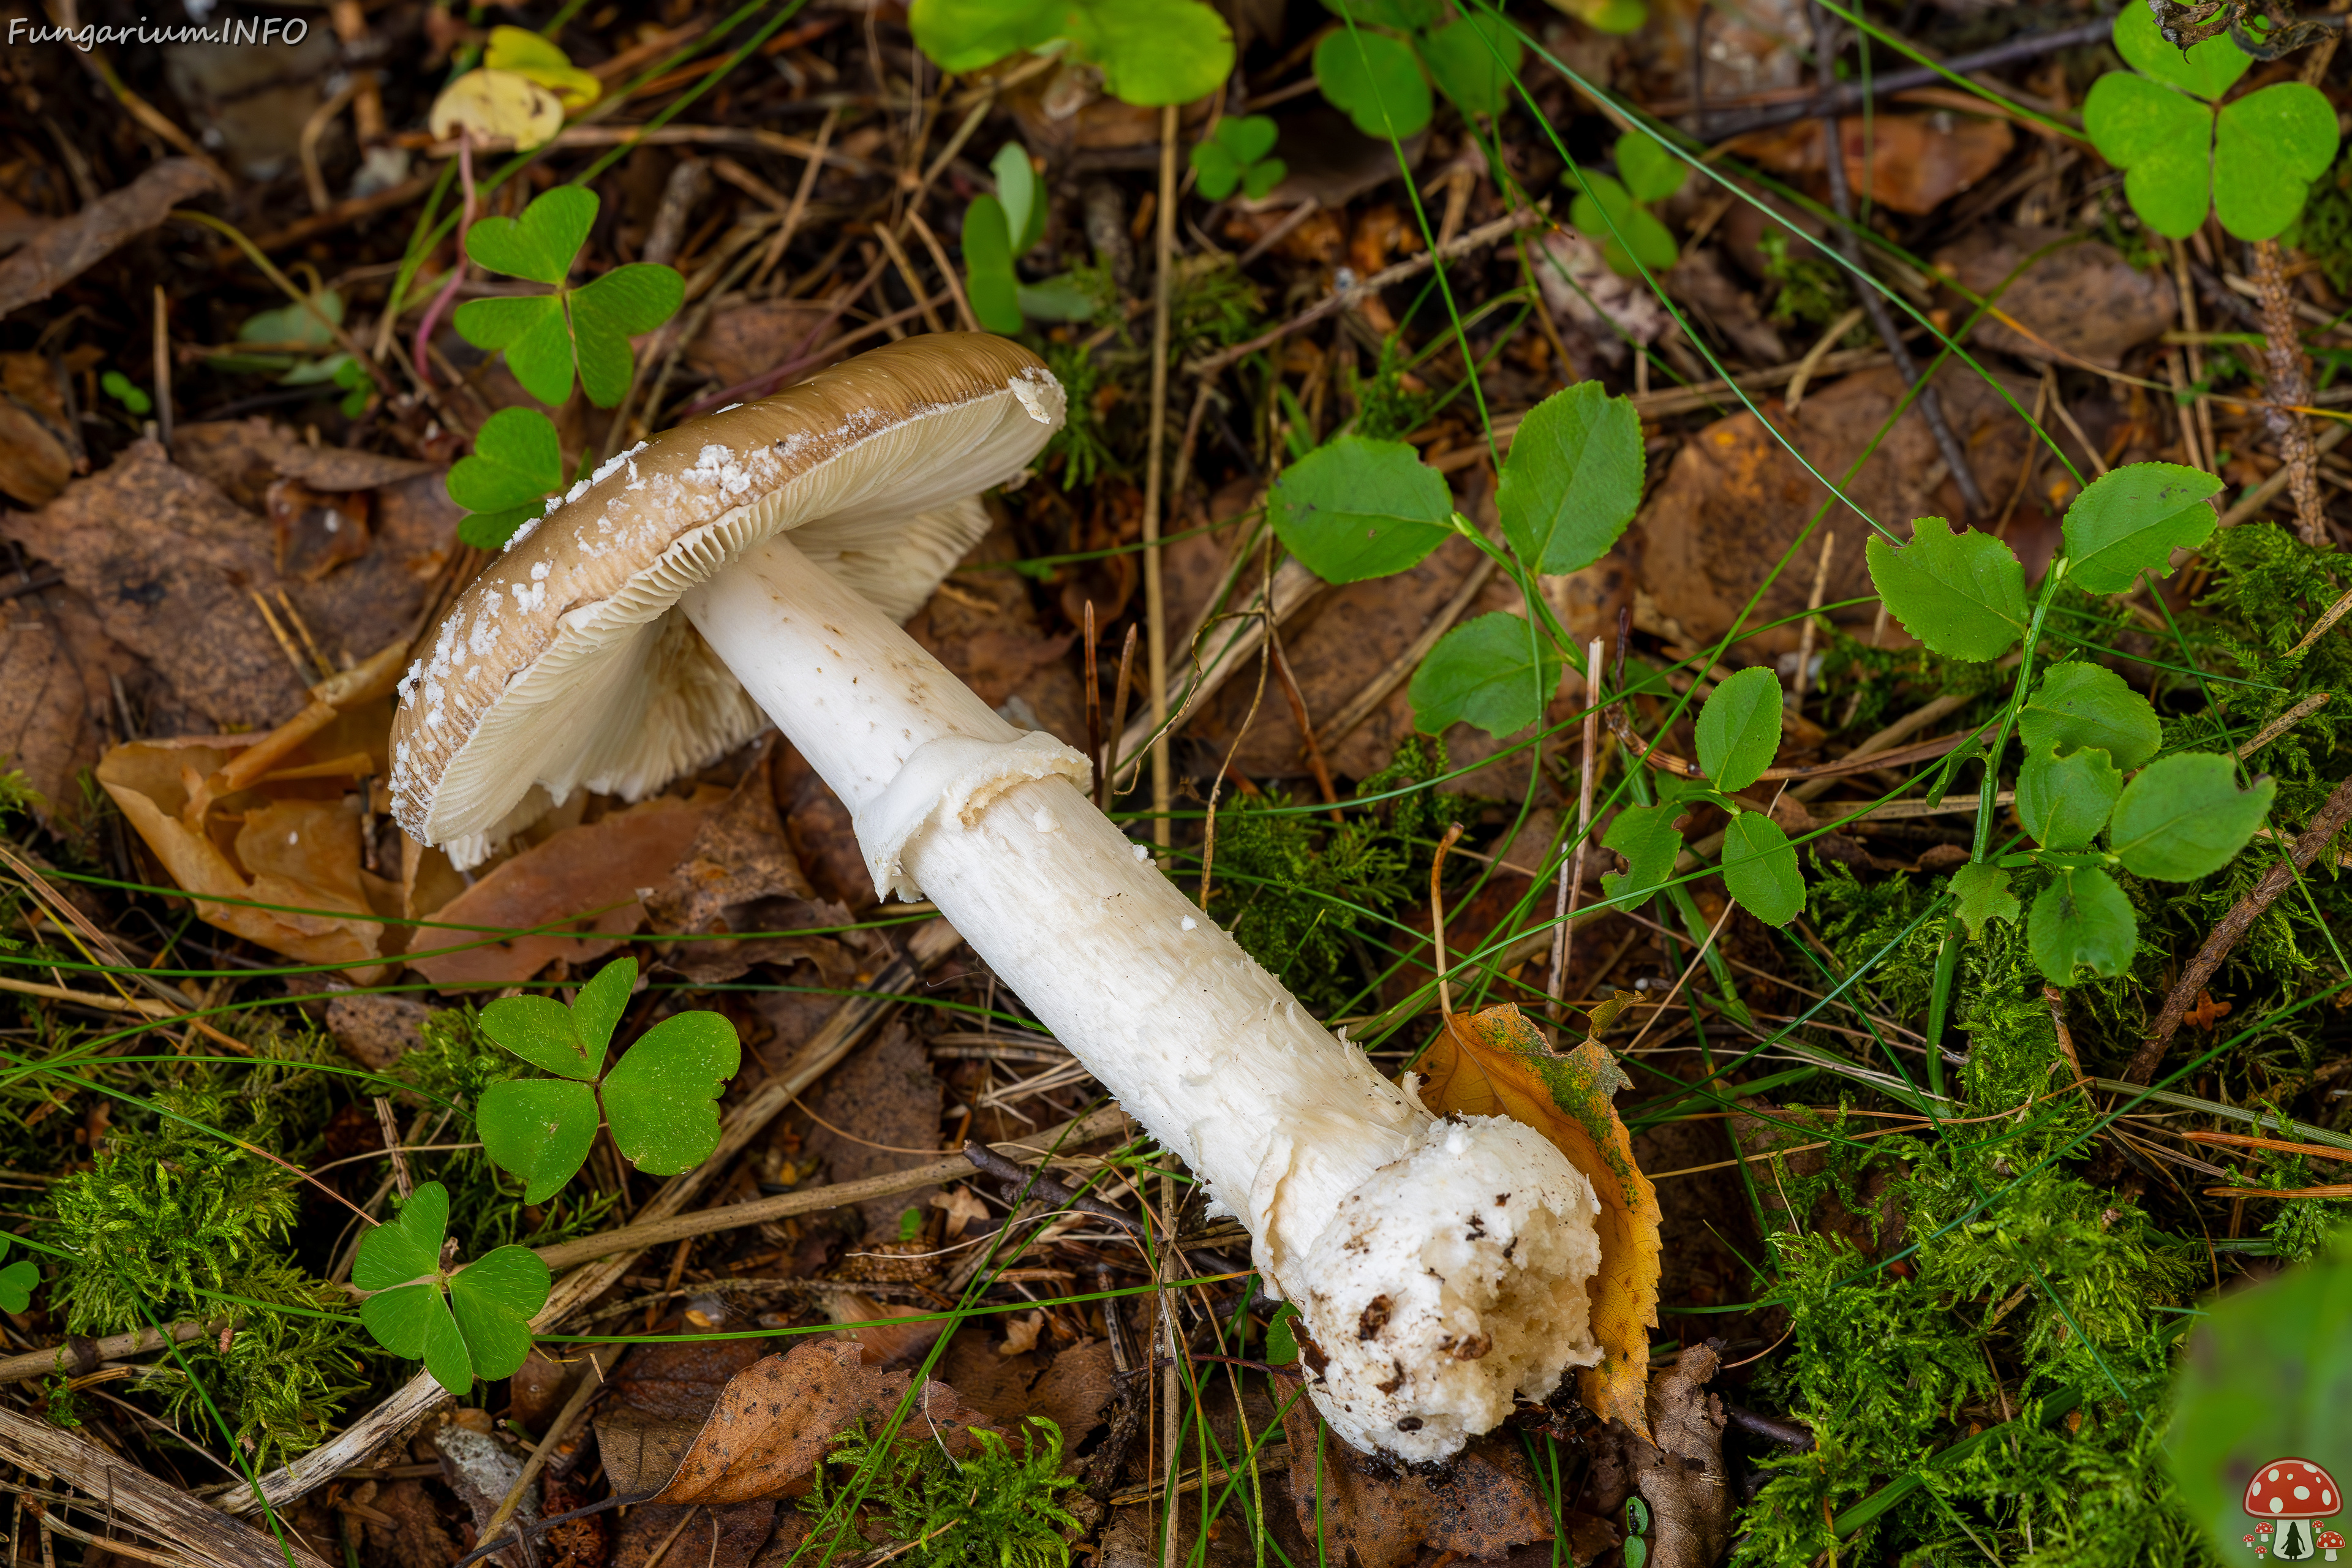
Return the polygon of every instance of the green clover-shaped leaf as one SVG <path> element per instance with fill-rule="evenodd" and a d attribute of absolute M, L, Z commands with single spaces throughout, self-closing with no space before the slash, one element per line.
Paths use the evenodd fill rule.
<path fill-rule="evenodd" d="M 974 71 L 1015 52 L 1035 48 L 1060 36 L 1056 30 L 1066 7 L 1055 0 L 915 0 L 908 12 L 908 25 L 919 48 L 944 70 L 959 73 Z"/>
<path fill-rule="evenodd" d="M 460 523 L 460 537 L 477 548 L 494 549 L 502 545 L 526 521 L 543 514 L 544 498 L 564 489 L 559 437 L 551 421 L 533 409 L 508 408 L 494 412 L 476 432 L 474 453 L 454 464 L 444 483 L 452 501 L 474 513 Z"/>
<path fill-rule="evenodd" d="M 1236 58 L 1231 30 L 1218 12 L 1202 0 L 1082 0 L 1068 8 L 1066 30 L 1077 57 L 1097 66 L 1102 73 L 1104 90 L 1122 102 L 1140 107 L 1161 107 L 1190 102 L 1216 91 L 1232 74 Z"/>
<path fill-rule="evenodd" d="M 2101 978 L 2114 978 L 2126 972 L 2136 950 L 2137 923 L 2128 899 L 2110 876 L 2098 868 L 2061 868 L 2035 898 L 2028 922 L 2029 949 L 2037 965 L 2052 984 L 2072 986 L 2077 968 L 2085 966 Z"/>
<path fill-rule="evenodd" d="M 1945 519 L 1916 519 L 1912 542 L 1897 547 L 1874 535 L 1867 539 L 1865 552 L 1873 582 L 1890 614 L 1926 647 L 1948 657 L 1979 662 L 1999 658 L 2019 641 L 2029 622 L 2022 568 L 2013 550 L 1992 535 L 1966 529 L 1953 530 Z"/>
<path fill-rule="evenodd" d="M 2266 816 L 2275 792 L 2274 782 L 2264 777 L 2244 791 L 2237 787 L 2235 764 L 2229 755 L 2200 752 L 2162 757 L 2141 770 L 2121 792 L 2109 826 L 2109 847 L 2134 875 L 2170 881 L 2191 881 L 2221 870 L 2242 850 Z"/>
<path fill-rule="evenodd" d="M 1510 24 L 1499 16 L 1471 15 L 1422 35 L 1417 41 L 1421 57 L 1439 88 L 1465 117 L 1499 114 L 1508 101 L 1508 88 L 1524 61 L 1524 48 Z"/>
<path fill-rule="evenodd" d="M 1601 879 L 1612 900 L 1629 900 L 1647 894 L 1663 886 L 1671 877 L 1684 841 L 1675 824 L 1687 807 L 1678 801 L 1655 805 L 1629 807 L 1620 812 L 1603 837 L 1602 845 L 1626 859 L 1626 871 L 1604 873 Z"/>
<path fill-rule="evenodd" d="M 680 1173 L 708 1157 L 719 1142 L 720 1124 L 716 1100 L 740 1065 L 740 1044 L 734 1026 L 719 1013 L 701 1011 L 673 1016 L 645 1034 L 604 1078 L 602 1093 L 615 1147 L 641 1171 L 656 1176 Z"/>
<path fill-rule="evenodd" d="M 2223 105 L 2216 120 L 2213 174 L 2214 211 L 2226 230 L 2240 238 L 2259 241 L 2282 235 L 2301 216 L 2311 184 L 2333 164 L 2339 142 L 2337 116 L 2329 99 L 2316 89 L 2300 82 L 2280 82 Z"/>
<path fill-rule="evenodd" d="M 591 402 L 598 407 L 614 407 L 627 393 L 632 366 L 631 337 L 651 331 L 673 316 L 683 301 L 683 278 L 677 271 L 666 266 L 637 263 L 616 267 L 569 294 L 569 308 L 581 383 Z"/>
<path fill-rule="evenodd" d="M 371 1231 L 362 1241 L 352 1269 L 352 1284 L 369 1294 L 361 1306 L 361 1321 L 379 1344 L 398 1356 L 422 1360 L 436 1380 L 454 1395 L 469 1394 L 476 1376 L 492 1380 L 509 1376 L 520 1366 L 530 1349 L 530 1320 L 545 1304 L 551 1275 L 547 1265 L 527 1247 L 506 1246 L 453 1275 L 439 1264 L 449 1215 L 449 1194 L 439 1182 L 420 1184 L 394 1218 Z"/>
<path fill-rule="evenodd" d="M 2219 100 L 2252 66 L 2252 59 L 2224 33 L 2183 51 L 2164 37 L 2151 9 L 2143 4 L 2120 8 L 2112 33 L 2114 46 L 2126 62 L 2147 78 L 2209 100 Z"/>
<path fill-rule="evenodd" d="M 1213 135 L 1193 146 L 1190 161 L 1197 174 L 1199 190 L 1211 200 L 1222 200 L 1238 188 L 1253 200 L 1262 197 L 1283 179 L 1287 171 L 1284 161 L 1267 157 L 1277 139 L 1277 128 L 1270 116 L 1228 116 L 1219 120 Z"/>
<path fill-rule="evenodd" d="M 1286 470 L 1269 498 L 1270 516 L 1282 543 L 1327 583 L 1342 584 L 1393 574 L 1416 565 L 1451 535 L 1452 498 L 1443 477 L 1422 462 L 1418 453 L 1405 443 L 1345 436 L 1314 450 Z"/>
<path fill-rule="evenodd" d="M 532 200 L 519 217 L 488 216 L 474 223 L 467 231 L 466 249 L 470 260 L 489 270 L 549 285 L 564 284 L 601 207 L 598 196 L 582 185 L 556 185 Z"/>
<path fill-rule="evenodd" d="M 1680 252 L 1672 234 L 1617 178 L 1599 170 L 1583 170 L 1580 189 L 1577 171 L 1562 176 L 1562 183 L 1580 190 L 1570 205 L 1570 225 L 1601 245 L 1604 261 L 1622 276 L 1636 276 L 1644 267 L 1654 272 L 1674 267 Z"/>
<path fill-rule="evenodd" d="M 1497 610 L 1450 630 L 1429 652 L 1412 676 L 1408 689 L 1418 730 L 1437 735 L 1455 722 L 1472 722 L 1499 740 L 1534 723 L 1559 680 L 1560 660 L 1553 644 L 1521 618 Z"/>
<path fill-rule="evenodd" d="M 1640 506 L 1644 469 L 1644 450 L 1638 415 L 1627 397 L 1611 397 L 1598 381 L 1585 381 L 1548 397 L 1524 416 L 1504 464 L 1496 497 L 1505 536 L 1524 563 L 1542 574 L 1575 572 L 1601 559 L 1621 537 Z"/>
<path fill-rule="evenodd" d="M 1382 140 L 1412 136 L 1428 124 L 1434 107 L 1419 61 L 1410 45 L 1387 34 L 1344 26 L 1328 33 L 1315 48 L 1312 58 L 1314 75 L 1325 97 L 1346 114 L 1362 134 Z"/>
<path fill-rule="evenodd" d="M 493 1083 L 484 1089 L 475 1117 L 485 1152 L 495 1165 L 525 1181 L 524 1202 L 541 1203 L 562 1188 L 584 1163 L 600 1123 L 598 1098 L 592 1085 L 561 1079 L 520 1079 Z"/>
<path fill-rule="evenodd" d="M 24 1313 L 29 1308 L 31 1292 L 40 1282 L 39 1266 L 32 1259 L 20 1259 L 0 1268 L 0 1311 L 15 1314 Z M 9 1248 L 11 1238 L 0 1234 L 0 1257 L 5 1257 Z"/>
<path fill-rule="evenodd" d="M 1951 889 L 1956 901 L 1958 918 L 1964 923 L 1971 941 L 1981 940 L 1985 922 L 1992 918 L 2013 923 L 2022 911 L 2020 900 L 2011 889 L 2011 873 L 1990 863 L 1972 862 L 1958 868 L 1951 879 Z"/>
<path fill-rule="evenodd" d="M 1691 170 L 1687 163 L 1647 132 L 1635 131 L 1621 136 L 1612 149 L 1622 181 L 1633 200 L 1645 203 L 1663 200 L 1678 193 Z"/>
<path fill-rule="evenodd" d="M 1729 794 L 1748 788 L 1771 765 L 1781 741 L 1783 694 L 1778 677 L 1769 668 L 1755 667 L 1737 672 L 1718 685 L 1702 708 L 1695 726 L 1699 766 L 1717 790 Z"/>
<path fill-rule="evenodd" d="M 571 336 L 559 295 L 545 295 L 473 300 L 459 305 L 452 320 L 460 335 L 478 348 L 505 352 L 509 367 L 524 390 L 540 402 L 553 407 L 569 398 L 574 372 Z"/>
<path fill-rule="evenodd" d="M 575 365 L 583 389 L 598 407 L 613 407 L 625 394 L 632 372 L 628 338 L 650 331 L 668 319 L 682 302 L 683 280 L 673 268 L 640 263 L 621 266 L 575 289 L 566 283 L 599 208 L 597 195 L 581 187 L 562 184 L 536 197 L 519 218 L 489 217 L 475 223 L 467 235 L 468 258 L 486 268 L 555 287 L 551 294 L 477 300 L 460 306 L 452 319 L 458 332 L 477 347 L 505 352 L 510 371 L 531 396 L 552 406 L 569 398 Z"/>

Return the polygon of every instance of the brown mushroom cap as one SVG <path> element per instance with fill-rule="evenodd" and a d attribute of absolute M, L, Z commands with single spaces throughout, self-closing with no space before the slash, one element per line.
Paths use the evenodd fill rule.
<path fill-rule="evenodd" d="M 2242 1510 L 2260 1519 L 2309 1519 L 2329 1517 L 2343 1509 L 2343 1496 L 2335 1480 L 2325 1468 L 2307 1459 L 2291 1457 L 2276 1459 L 2256 1470 L 2247 1485 Z"/>
<path fill-rule="evenodd" d="M 899 621 L 911 616 L 988 525 L 978 496 L 1024 469 L 1063 421 L 1064 392 L 1035 355 L 1005 339 L 961 331 L 913 337 L 855 357 L 774 395 L 688 422 L 610 461 L 511 542 L 441 619 L 427 653 L 409 668 L 393 732 L 392 809 L 404 828 L 424 844 L 496 841 L 579 786 L 635 799 L 742 743 L 768 721 L 675 605 L 682 594 L 778 532 Z"/>

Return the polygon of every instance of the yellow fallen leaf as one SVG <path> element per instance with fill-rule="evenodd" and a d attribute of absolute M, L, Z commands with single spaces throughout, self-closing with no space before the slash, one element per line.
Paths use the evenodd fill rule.
<path fill-rule="evenodd" d="M 566 54 L 552 42 L 536 32 L 510 26 L 498 26 L 491 30 L 483 62 L 486 68 L 519 74 L 554 92 L 567 112 L 578 112 L 597 101 L 603 94 L 603 85 L 594 76 L 573 66 Z"/>
<path fill-rule="evenodd" d="M 565 109 L 556 94 L 524 75 L 482 68 L 460 77 L 443 90 L 431 107 L 429 131 L 437 141 L 455 137 L 461 128 L 484 142 L 510 142 L 516 151 L 527 151 L 550 142 L 562 127 Z"/>
<path fill-rule="evenodd" d="M 1421 1060 L 1421 1099 L 1433 1113 L 1507 1116 L 1545 1134 L 1591 1183 L 1600 1204 L 1601 1267 L 1588 1285 L 1591 1331 L 1603 1353 L 1600 1364 L 1579 1370 L 1580 1398 L 1601 1419 L 1614 1417 L 1645 1438 L 1650 1330 L 1656 1327 L 1661 1214 L 1652 1184 L 1634 1163 L 1629 1133 L 1616 1115 L 1612 1097 L 1630 1081 L 1610 1051 L 1594 1038 L 1561 1055 L 1550 1055 L 1541 1034 L 1515 1006 L 1504 1005 L 1473 1015 L 1456 1013 Z M 1591 1010 L 1597 1035 L 1632 998 L 1622 994 Z"/>

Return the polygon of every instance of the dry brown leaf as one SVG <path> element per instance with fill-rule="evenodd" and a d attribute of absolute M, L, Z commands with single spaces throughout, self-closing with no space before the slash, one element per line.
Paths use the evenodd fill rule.
<path fill-rule="evenodd" d="M 808 1342 L 786 1354 L 767 1356 L 731 1380 L 676 1470 L 652 1501 L 666 1504 L 696 1503 L 717 1505 L 801 1496 L 811 1489 L 813 1469 L 824 1457 L 832 1438 L 863 1421 L 885 1421 L 910 1389 L 910 1375 L 866 1366 L 856 1345 L 842 1342 Z M 903 1428 L 911 1440 L 940 1443 L 959 1459 L 969 1449 L 971 1427 L 987 1425 L 944 1384 L 925 1382 Z"/>
<path fill-rule="evenodd" d="M 609 1568 L 646 1568 L 655 1552 L 661 1552 L 660 1568 L 749 1568 L 774 1529 L 776 1503 L 765 1500 L 719 1508 L 646 1504 L 631 1510 L 622 1521 L 612 1548 Z"/>
<path fill-rule="evenodd" d="M 1286 1407 L 1282 1423 L 1290 1447 L 1290 1490 L 1301 1530 L 1310 1543 L 1317 1539 L 1318 1439 L 1323 1542 L 1330 1563 L 1356 1563 L 1359 1568 L 1402 1568 L 1418 1559 L 1423 1546 L 1466 1558 L 1499 1558 L 1516 1547 L 1552 1539 L 1551 1517 L 1519 1445 L 1490 1436 L 1475 1437 L 1453 1461 L 1434 1473 L 1379 1467 L 1325 1433 L 1307 1401 L 1298 1399 Z"/>
<path fill-rule="evenodd" d="M 832 315 L 826 306 L 801 300 L 769 300 L 748 302 L 716 311 L 699 335 L 687 347 L 682 357 L 687 366 L 721 387 L 733 386 L 799 357 L 811 333 L 829 322 Z"/>
<path fill-rule="evenodd" d="M 57 392 L 55 377 L 47 356 L 25 353 L 0 353 L 0 491 L 30 508 L 44 505 L 63 490 L 74 471 L 74 458 L 67 437 L 69 426 Z"/>
<path fill-rule="evenodd" d="M 930 1205 L 945 1211 L 945 1236 L 950 1241 L 960 1237 L 971 1222 L 986 1217 L 989 1212 L 987 1205 L 966 1186 L 957 1186 L 945 1192 L 934 1194 L 930 1200 Z"/>
<path fill-rule="evenodd" d="M 2177 321 L 2178 297 L 2173 281 L 2160 267 L 2144 272 L 2130 266 L 2116 250 L 2096 239 L 2078 241 L 2042 255 L 2012 279 L 2011 274 L 2032 254 L 2070 237 L 2058 230 L 1987 225 L 1970 227 L 1957 240 L 1934 254 L 1936 268 L 1978 296 L 1999 295 L 1996 311 L 1976 325 L 1970 339 L 1985 348 L 2044 362 L 2064 354 L 2118 369 L 2126 352 L 2160 335 Z"/>
<path fill-rule="evenodd" d="M 1024 1316 L 1008 1316 L 1005 1321 L 1005 1338 L 994 1347 L 998 1355 L 1008 1357 L 1027 1353 L 1034 1349 L 1039 1335 L 1045 1324 L 1045 1314 L 1040 1310 Z"/>
<path fill-rule="evenodd" d="M 111 701 L 110 677 L 132 679 L 138 667 L 131 655 L 106 637 L 88 602 L 71 589 L 62 585 L 0 604 L 0 768 L 21 771 L 46 799 L 49 814 L 73 820 L 82 814 L 79 774 L 97 764 L 107 738 L 101 724 Z"/>
<path fill-rule="evenodd" d="M 1840 120 L 1840 135 L 1849 186 L 1871 201 L 1908 215 L 1924 216 L 1986 177 L 2006 159 L 2014 144 L 2014 132 L 2007 121 L 1937 113 L 1853 115 Z M 1751 132 L 1723 144 L 1777 173 L 1801 174 L 1825 173 L 1822 131 L 1818 121 L 1808 119 L 1784 128 Z"/>
<path fill-rule="evenodd" d="M 433 1010 L 423 1004 L 404 997 L 355 994 L 336 996 L 328 1003 L 325 1019 L 328 1031 L 346 1055 L 372 1070 L 385 1071 L 422 1038 L 422 1027 Z"/>
<path fill-rule="evenodd" d="M 1586 1406 L 1603 1420 L 1614 1417 L 1644 1435 L 1650 1330 L 1657 1325 L 1661 1212 L 1651 1184 L 1634 1163 L 1630 1137 L 1613 1108 L 1612 1096 L 1629 1081 L 1607 1047 L 1590 1038 L 1559 1057 L 1549 1054 L 1540 1032 L 1513 1006 L 1505 1005 L 1473 1015 L 1454 1015 L 1423 1058 L 1423 1102 L 1438 1114 L 1506 1115 L 1544 1133 L 1591 1183 L 1600 1205 L 1601 1266 L 1589 1285 L 1591 1331 L 1603 1354 L 1600 1364 L 1579 1370 L 1580 1396 Z M 1598 1035 L 1627 999 L 1592 1008 L 1593 1030 Z"/>
<path fill-rule="evenodd" d="M 713 790 L 709 798 L 692 802 L 665 795 L 559 832 L 505 861 L 431 912 L 431 920 L 464 929 L 418 930 L 412 945 L 434 952 L 411 965 L 438 984 L 520 983 L 559 958 L 578 965 L 608 952 L 646 917 L 638 890 L 663 884 L 684 856 L 720 796 Z M 499 939 L 499 931 L 528 932 Z"/>
<path fill-rule="evenodd" d="M 851 921 L 845 906 L 819 900 L 797 858 L 775 807 L 769 753 L 765 751 L 726 801 L 702 826 L 682 861 L 646 905 L 656 931 L 704 936 L 739 931 L 789 931 L 806 927 L 840 927 Z M 805 959 L 815 965 L 827 984 L 840 984 L 853 976 L 858 963 L 839 940 L 824 936 L 767 936 L 746 941 L 681 942 L 665 959 L 668 966 L 699 984 L 733 980 L 760 962 L 788 965 Z"/>
<path fill-rule="evenodd" d="M 0 264 L 0 318 L 25 305 L 43 299 L 126 243 L 161 223 L 174 205 L 216 187 L 216 175 L 195 159 L 175 156 L 154 163 L 128 185 L 96 199 L 73 216 L 50 225 Z"/>
<path fill-rule="evenodd" d="M 373 542 L 369 524 L 373 508 L 368 491 L 331 492 L 318 490 L 298 479 L 285 479 L 270 485 L 264 502 L 274 531 L 276 568 L 279 575 L 314 584 L 346 563 L 362 559 L 369 552 Z"/>
<path fill-rule="evenodd" d="M 388 1524 L 371 1518 L 365 1521 L 366 1537 L 373 1560 L 395 1568 L 449 1568 L 462 1553 L 449 1536 L 422 1483 L 411 1479 L 383 1483 L 372 1500 L 363 1500 L 375 1513 L 392 1521 Z M 362 1483 L 363 1489 L 377 1483 Z"/>
<path fill-rule="evenodd" d="M 1661 1568 L 1710 1568 L 1724 1557 L 1731 1534 L 1731 1510 L 1720 1444 L 1725 1417 L 1721 1401 L 1704 1388 L 1718 1369 L 1718 1357 L 1711 1344 L 1685 1345 L 1674 1366 L 1662 1370 L 1652 1381 L 1645 1402 L 1655 1443 L 1637 1439 L 1630 1445 L 1633 1471 L 1654 1520 L 1650 1561 Z"/>

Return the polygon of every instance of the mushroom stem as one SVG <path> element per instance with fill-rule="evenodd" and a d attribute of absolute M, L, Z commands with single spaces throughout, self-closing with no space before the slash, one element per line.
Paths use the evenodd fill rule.
<path fill-rule="evenodd" d="M 1087 760 L 1048 736 L 1011 727 L 890 619 L 777 535 L 678 601 L 712 650 L 854 812 L 861 847 L 883 892 L 929 898 L 1025 1004 L 1253 1236 L 1253 1260 L 1275 1293 L 1297 1304 L 1307 1325 L 1316 1402 L 1346 1441 L 1417 1459 L 1444 1458 L 1508 1415 L 1514 1397 L 1546 1398 L 1566 1368 L 1599 1359 L 1587 1322 L 1586 1282 L 1599 1263 L 1591 1187 L 1550 1142 L 1507 1118 L 1440 1121 L 1318 1024 L 1091 803 Z"/>

